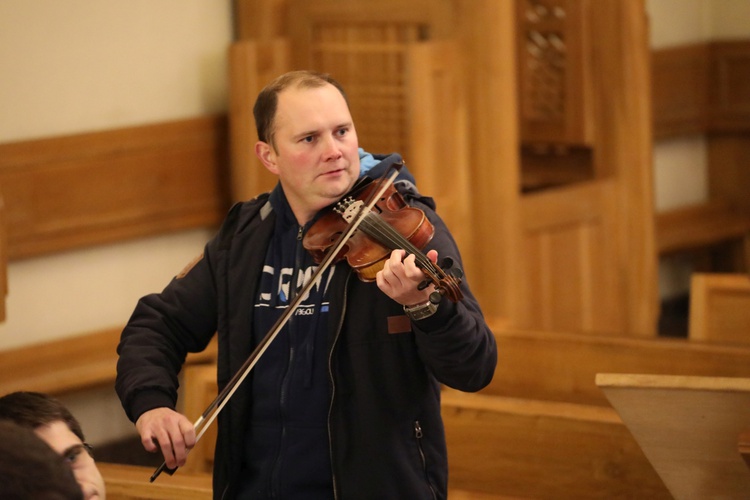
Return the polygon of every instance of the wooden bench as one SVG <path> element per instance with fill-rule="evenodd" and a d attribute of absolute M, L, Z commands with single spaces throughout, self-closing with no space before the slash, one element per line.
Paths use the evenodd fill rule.
<path fill-rule="evenodd" d="M 97 462 L 98 467 L 104 479 L 108 500 L 208 500 L 212 499 L 212 477 L 207 474 L 187 474 L 178 472 L 171 476 L 164 474 L 160 475 L 152 484 L 149 479 L 153 473 L 153 468 L 138 466 Z"/>
<path fill-rule="evenodd" d="M 467 495 L 491 494 L 501 498 L 537 498 L 541 497 L 594 498 L 619 497 L 634 498 L 668 498 L 656 475 L 595 381 L 597 373 L 616 371 L 624 373 L 693 374 L 712 376 L 750 376 L 750 347 L 694 343 L 684 339 L 643 339 L 557 332 L 512 331 L 494 321 L 493 326 L 498 344 L 499 360 L 495 376 L 490 386 L 478 394 L 463 394 L 448 390 L 443 393 L 443 412 L 449 443 L 450 489 Z M 194 420 L 213 399 L 215 392 L 206 392 L 205 387 L 216 389 L 214 367 L 195 367 L 185 371 L 185 387 L 198 387 L 185 393 L 185 406 L 197 409 L 188 417 Z M 189 458 L 205 467 L 208 462 L 196 455 Z M 190 398 L 202 400 L 191 404 Z M 194 374 L 198 380 L 188 380 Z M 203 438 L 212 445 L 211 438 Z"/>
<path fill-rule="evenodd" d="M 737 344 L 750 344 L 750 276 L 746 274 L 732 273 L 697 273 L 692 275 L 691 283 L 689 323 L 689 339 L 697 341 Z"/>
<path fill-rule="evenodd" d="M 631 498 L 668 499 L 670 495 L 637 443 L 613 409 L 597 406 L 469 394 L 446 390 L 443 395 L 442 409 L 448 443 L 449 463 L 449 481 L 452 488 L 469 489 L 521 498 L 574 498 L 578 499 Z"/>
<path fill-rule="evenodd" d="M 656 214 L 656 242 L 659 255 L 667 255 L 687 251 L 693 251 L 707 248 L 718 244 L 734 242 L 741 243 L 743 265 L 747 267 L 750 254 L 750 214 L 736 210 L 728 202 L 718 201 L 712 201 Z"/>
<path fill-rule="evenodd" d="M 107 463 L 97 463 L 104 479 L 107 492 L 107 499 L 113 500 L 210 500 L 212 496 L 212 479 L 210 474 L 188 473 L 182 468 L 172 476 L 162 474 L 152 483 L 148 481 L 153 472 L 153 468 L 138 466 Z M 512 497 L 503 495 L 471 490 L 457 489 L 450 489 L 448 496 L 451 500 L 520 500 L 519 497 Z"/>
<path fill-rule="evenodd" d="M 193 421 L 199 416 L 214 399 L 217 393 L 216 376 L 216 366 L 212 364 L 187 366 L 183 374 L 184 400 L 184 412 Z M 216 440 L 216 423 L 214 422 L 208 429 L 197 445 L 191 450 L 187 462 L 181 469 L 182 473 L 197 474 L 211 473 L 213 466 L 214 448 Z M 451 500 L 509 500 L 513 497 L 478 490 L 471 484 L 466 484 L 459 488 L 452 488 L 448 495 Z"/>
<path fill-rule="evenodd" d="M 547 331 L 526 331 L 495 327 L 491 322 L 498 344 L 498 363 L 493 381 L 483 390 L 483 394 L 608 406 L 607 398 L 595 384 L 595 374 L 608 372 L 739 377 L 750 377 L 750 346 L 736 345 L 722 345 L 693 342 L 686 339 L 615 337 L 597 335 Z"/>
<path fill-rule="evenodd" d="M 54 395 L 113 384 L 115 379 L 117 358 L 116 348 L 123 328 L 119 327 L 21 347 L 0 352 L 0 395 L 20 390 L 36 391 Z M 215 338 L 204 352 L 188 355 L 187 364 L 197 364 L 215 361 L 217 348 Z"/>

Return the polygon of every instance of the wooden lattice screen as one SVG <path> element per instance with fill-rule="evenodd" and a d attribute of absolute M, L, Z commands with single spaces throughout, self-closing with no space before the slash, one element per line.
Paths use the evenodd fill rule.
<path fill-rule="evenodd" d="M 521 133 L 523 142 L 547 142 L 583 145 L 591 143 L 589 109 L 587 85 L 587 38 L 583 23 L 587 1 L 553 0 L 517 0 L 518 45 Z"/>

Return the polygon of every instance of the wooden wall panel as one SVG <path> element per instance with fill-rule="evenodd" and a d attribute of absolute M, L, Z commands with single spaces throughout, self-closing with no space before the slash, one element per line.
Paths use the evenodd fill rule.
<path fill-rule="evenodd" d="M 613 201 L 616 223 L 607 235 L 617 252 L 607 256 L 607 266 L 617 269 L 624 288 L 619 300 L 624 322 L 621 332 L 627 335 L 652 336 L 656 334 L 658 310 L 658 283 L 653 214 L 654 206 L 652 157 L 653 153 L 652 116 L 650 93 L 651 71 L 649 53 L 648 25 L 643 1 L 598 0 L 591 3 L 590 28 L 592 32 L 592 78 L 595 84 L 594 110 L 596 121 L 594 161 L 597 176 L 613 176 L 615 187 Z"/>
<path fill-rule="evenodd" d="M 15 259 L 130 238 L 217 224 L 228 207 L 226 191 L 227 142 L 225 117 L 207 117 L 145 126 L 4 144 L 0 145 L 0 188 L 5 206 L 8 258 Z"/>
<path fill-rule="evenodd" d="M 691 276 L 690 301 L 689 337 L 691 340 L 726 344 L 750 344 L 750 277 L 745 273 L 696 273 Z"/>
<path fill-rule="evenodd" d="M 652 86 L 654 137 L 661 138 L 678 135 L 714 132 L 750 131 L 750 87 L 747 83 L 750 79 L 750 40 L 732 41 L 719 41 L 679 46 L 652 51 Z"/>
<path fill-rule="evenodd" d="M 375 2 L 356 0 L 345 2 L 333 0 L 289 0 L 289 37 L 292 44 L 293 66 L 308 68 L 332 74 L 346 89 L 360 144 L 367 151 L 373 153 L 399 152 L 410 163 L 411 154 L 408 136 L 406 92 L 408 70 L 407 51 L 413 43 L 445 39 L 451 19 L 451 2 L 447 0 L 413 0 L 406 2 L 395 0 Z"/>
<path fill-rule="evenodd" d="M 434 198 L 438 206 L 438 212 L 446 222 L 463 255 L 471 255 L 474 235 L 471 224 L 467 224 L 473 217 L 471 205 L 471 181 L 468 154 L 468 135 L 465 90 L 460 79 L 461 63 L 458 44 L 454 41 L 438 41 L 412 44 L 407 51 L 406 73 L 407 77 L 406 112 L 408 134 L 407 139 L 411 151 L 407 164 L 417 180 L 420 191 Z M 477 275 L 481 271 L 474 269 Z"/>
<path fill-rule="evenodd" d="M 750 136 L 746 133 L 737 132 L 733 133 L 715 133 L 708 136 L 707 146 L 709 181 L 709 198 L 726 201 L 734 208 L 746 215 L 750 215 L 750 198 L 747 193 L 750 188 Z"/>
<path fill-rule="evenodd" d="M 562 189 L 525 196 L 522 202 L 524 271 L 530 284 L 529 306 L 519 325 L 526 328 L 607 333 L 622 332 L 626 323 L 621 305 L 624 287 L 620 271 L 608 263 L 618 252 L 615 241 L 607 236 L 613 233 L 615 212 L 613 203 L 615 192 L 614 183 L 601 181 L 582 184 Z"/>
<path fill-rule="evenodd" d="M 715 42 L 711 44 L 711 60 L 712 64 L 710 92 L 711 116 L 711 130 L 718 131 L 750 131 L 750 40 Z"/>
<path fill-rule="evenodd" d="M 520 209 L 518 198 L 520 185 L 519 134 L 515 47 L 516 41 L 515 11 L 514 2 L 490 0 L 459 1 L 460 9 L 457 16 L 456 34 L 460 43 L 464 72 L 462 76 L 467 89 L 467 117 L 469 128 L 468 167 L 470 171 L 472 196 L 470 200 L 473 216 L 471 223 L 475 243 L 473 253 L 465 256 L 482 274 L 480 279 L 472 279 L 472 288 L 487 315 L 511 319 L 527 305 L 526 284 L 523 274 L 520 234 Z"/>
<path fill-rule="evenodd" d="M 5 219 L 5 207 L 2 198 L 0 198 L 0 322 L 4 321 L 6 317 L 6 300 L 8 288 L 7 275 L 7 266 L 8 262 L 7 253 L 7 235 Z"/>
<path fill-rule="evenodd" d="M 270 191 L 276 184 L 279 178 L 267 170 L 256 156 L 254 146 L 258 139 L 253 112 L 253 108 L 257 96 L 264 86 L 274 78 L 290 69 L 289 43 L 283 40 L 278 39 L 267 42 L 259 42 L 251 40 L 243 40 L 232 44 L 229 50 L 229 71 L 230 109 L 229 113 L 231 165 L 231 200 L 236 201 L 248 200 L 265 191 Z"/>
<path fill-rule="evenodd" d="M 708 93 L 709 48 L 704 44 L 694 44 L 652 51 L 652 81 L 651 85 L 654 121 L 654 134 L 656 138 L 672 136 L 678 134 L 701 133 L 707 125 Z"/>

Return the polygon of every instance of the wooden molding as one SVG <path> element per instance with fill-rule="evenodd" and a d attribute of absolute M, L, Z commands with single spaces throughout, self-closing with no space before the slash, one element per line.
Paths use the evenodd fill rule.
<path fill-rule="evenodd" d="M 715 42 L 711 44 L 711 79 L 710 92 L 710 127 L 711 131 L 729 132 L 734 131 L 750 131 L 750 93 L 748 83 L 750 79 L 750 40 L 727 42 Z"/>
<path fill-rule="evenodd" d="M 719 345 L 672 338 L 639 338 L 558 331 L 536 331 L 503 328 L 494 318 L 487 318 L 493 330 L 503 362 L 498 364 L 491 384 L 480 392 L 481 394 L 606 406 L 610 405 L 601 389 L 594 382 L 597 373 L 645 373 L 659 375 L 687 375 L 737 377 L 750 377 L 750 348 L 746 345 Z"/>
<path fill-rule="evenodd" d="M 123 327 L 114 327 L 93 332 L 82 333 L 71 336 L 0 351 L 0 395 L 21 390 L 31 390 L 56 395 L 104 386 L 114 386 L 118 356 L 116 350 Z M 215 336 L 203 352 L 189 354 L 186 361 L 187 365 L 216 362 L 218 340 Z"/>
<path fill-rule="evenodd" d="M 681 134 L 698 133 L 705 131 L 707 124 L 708 92 L 709 48 L 705 43 L 652 51 L 652 92 L 654 123 L 654 136 L 658 138 Z"/>
<path fill-rule="evenodd" d="M 4 203 L 7 238 L 7 255 L 10 260 L 51 253 L 69 249 L 180 230 L 217 224 L 226 212 L 228 200 L 225 178 L 228 160 L 227 120 L 223 115 L 67 136 L 0 144 L 0 191 Z"/>
<path fill-rule="evenodd" d="M 750 130 L 750 94 L 746 83 L 750 77 L 750 40 L 701 43 L 652 51 L 652 91 L 654 122 L 654 137 L 660 138 L 693 133 L 744 131 Z"/>

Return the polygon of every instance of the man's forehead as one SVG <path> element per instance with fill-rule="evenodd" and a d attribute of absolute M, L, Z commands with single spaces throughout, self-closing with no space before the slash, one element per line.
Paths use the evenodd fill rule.
<path fill-rule="evenodd" d="M 35 433 L 47 443 L 52 448 L 59 454 L 63 453 L 70 447 L 81 443 L 81 439 L 72 432 L 64 421 L 57 420 L 38 427 L 34 429 Z"/>

